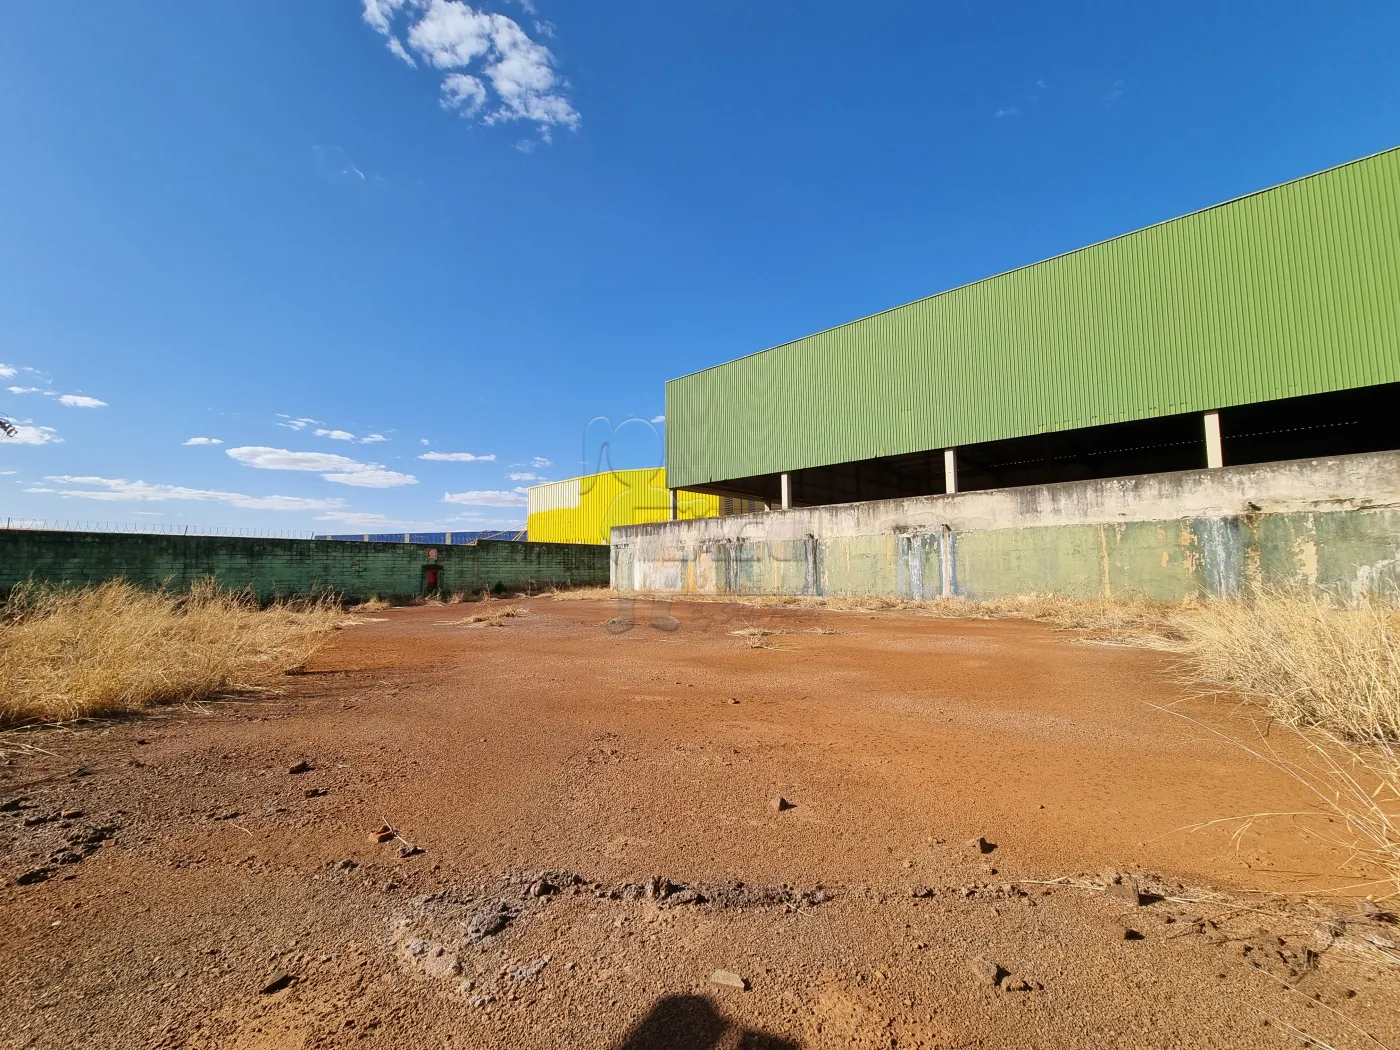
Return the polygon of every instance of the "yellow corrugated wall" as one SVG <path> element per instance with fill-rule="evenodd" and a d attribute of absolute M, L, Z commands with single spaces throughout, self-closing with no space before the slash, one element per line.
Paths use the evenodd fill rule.
<path fill-rule="evenodd" d="M 670 493 L 666 486 L 664 468 L 613 471 L 530 487 L 528 495 L 527 522 L 528 539 L 533 542 L 552 542 L 609 544 L 611 527 L 670 520 Z M 678 518 L 689 519 L 720 515 L 720 496 L 678 490 Z"/>

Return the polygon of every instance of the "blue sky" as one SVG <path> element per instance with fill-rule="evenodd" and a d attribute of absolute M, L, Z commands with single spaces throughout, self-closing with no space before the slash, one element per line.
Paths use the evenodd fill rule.
<path fill-rule="evenodd" d="M 493 527 L 523 519 L 523 486 L 593 470 L 603 449 L 595 416 L 626 424 L 608 449 L 615 467 L 660 463 L 666 379 L 1398 144 L 1400 4 L 1198 1 L 1168 4 L 713 2 L 706 5 L 425 0 L 86 0 L 79 4 L 13 0 L 0 46 L 0 413 L 23 423 L 19 439 L 0 440 L 3 516 L 337 531 Z"/>

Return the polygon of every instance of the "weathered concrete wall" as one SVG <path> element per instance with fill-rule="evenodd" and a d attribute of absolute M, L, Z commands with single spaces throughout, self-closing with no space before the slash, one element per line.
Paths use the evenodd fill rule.
<path fill-rule="evenodd" d="M 492 589 L 498 587 L 604 585 L 608 578 L 607 548 L 586 545 L 481 541 L 474 545 L 437 545 L 437 560 L 428 559 L 429 544 L 91 533 L 56 531 L 0 530 L 0 593 L 27 579 L 69 584 L 92 584 L 119 577 L 144 585 L 183 589 L 199 578 L 214 577 L 227 589 L 251 590 L 264 600 L 281 595 L 333 593 L 347 598 L 415 596 L 424 593 L 424 566 L 439 566 L 441 591 Z"/>
<path fill-rule="evenodd" d="M 1033 592 L 1102 597 L 1146 597 L 1168 600 L 1237 593 L 1259 583 L 1325 591 L 1350 599 L 1363 592 L 1400 594 L 1400 453 L 1392 452 L 834 506 L 613 529 L 612 586 L 625 590 L 831 595 L 852 594 L 924 598 L 949 594 L 981 599 Z"/>

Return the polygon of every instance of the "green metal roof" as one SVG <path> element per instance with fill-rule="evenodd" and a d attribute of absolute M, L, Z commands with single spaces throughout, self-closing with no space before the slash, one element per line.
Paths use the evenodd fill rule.
<path fill-rule="evenodd" d="M 668 382 L 666 472 L 671 486 L 690 487 L 756 475 L 1375 384 L 1400 381 L 1400 152 L 1398 148 L 944 293 Z"/>

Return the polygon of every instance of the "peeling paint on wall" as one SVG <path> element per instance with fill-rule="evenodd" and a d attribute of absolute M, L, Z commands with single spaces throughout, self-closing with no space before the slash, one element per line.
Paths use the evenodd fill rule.
<path fill-rule="evenodd" d="M 622 590 L 696 590 L 706 593 L 860 595 L 924 598 L 945 593 L 985 599 L 1028 593 L 1176 601 L 1205 596 L 1235 596 L 1261 586 L 1300 588 L 1351 600 L 1366 592 L 1400 596 L 1400 501 L 1390 489 L 1400 485 L 1400 453 L 1377 454 L 1014 490 L 1025 526 L 1005 519 L 1006 492 L 975 493 L 813 508 L 763 515 L 644 526 L 614 531 L 613 585 Z M 1238 498 L 1239 513 L 1185 513 L 1172 518 L 1141 520 L 1133 496 L 1144 492 L 1152 508 L 1162 507 L 1174 485 L 1182 508 L 1212 510 L 1227 497 Z M 711 549 L 723 566 L 719 572 L 702 570 Z M 1098 516 L 1111 507 L 1118 520 L 1072 520 Z M 1274 506 L 1262 511 L 1260 491 L 1269 491 Z M 992 526 L 954 528 L 960 519 Z M 1344 494 L 1340 499 L 1315 499 L 1321 491 Z M 1058 507 L 1055 517 L 1038 511 L 1038 507 Z"/>

